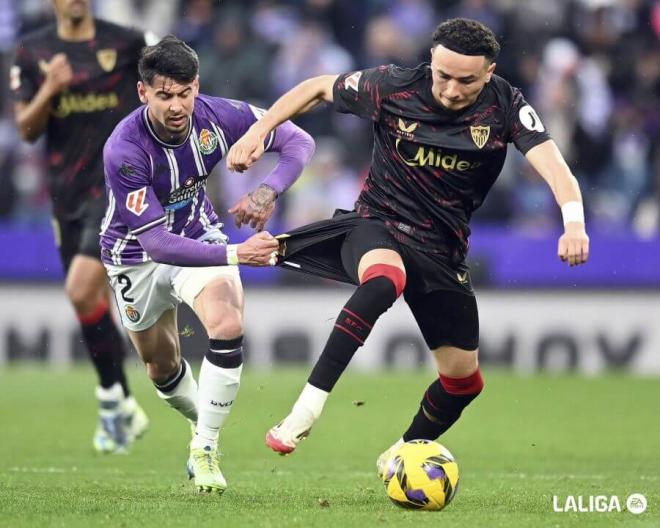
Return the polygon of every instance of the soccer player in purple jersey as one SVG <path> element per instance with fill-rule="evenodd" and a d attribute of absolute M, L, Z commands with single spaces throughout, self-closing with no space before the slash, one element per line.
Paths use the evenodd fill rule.
<path fill-rule="evenodd" d="M 499 45 L 490 29 L 469 19 L 451 19 L 439 25 L 434 32 L 430 62 L 409 70 L 392 65 L 338 75 L 326 75 L 306 80 L 281 97 L 230 151 L 227 161 L 229 169 L 244 170 L 262 155 L 262 141 L 276 125 L 323 102 L 333 102 L 336 109 L 373 121 L 374 145 L 370 171 L 353 213 L 337 214 L 333 219 L 294 230 L 282 237 L 280 265 L 359 285 L 340 314 L 325 347 L 291 413 L 267 434 L 266 443 L 281 454 L 293 451 L 319 417 L 329 393 L 381 314 L 385 312 L 402 293 L 435 357 L 439 376 L 427 389 L 411 425 L 396 444 L 413 439 L 435 439 L 457 421 L 464 408 L 482 391 L 483 383 L 478 362 L 479 329 L 477 307 L 466 263 L 470 216 L 481 203 L 503 167 L 507 144 L 513 142 L 549 185 L 563 214 L 564 232 L 558 241 L 558 256 L 572 266 L 587 262 L 589 246 L 579 185 L 532 107 L 527 103 L 520 92 L 494 73 Z M 379 457 L 379 473 L 387 460 L 392 447 Z"/>
<path fill-rule="evenodd" d="M 48 160 L 49 191 L 52 201 L 54 234 L 66 275 L 65 288 L 81 326 L 82 336 L 99 379 L 96 395 L 99 401 L 99 417 L 93 440 L 94 449 L 101 452 L 123 452 L 135 438 L 141 436 L 148 427 L 147 417 L 131 395 L 123 366 L 126 347 L 109 309 L 109 294 L 105 270 L 100 260 L 99 227 L 104 211 L 104 193 L 102 151 L 105 141 L 119 120 L 139 105 L 135 90 L 139 52 L 145 44 L 145 34 L 93 18 L 89 0 L 53 0 L 56 22 L 25 36 L 17 46 L 15 61 L 11 69 L 10 87 L 14 96 L 16 124 L 24 140 L 33 141 L 45 135 Z"/>
<path fill-rule="evenodd" d="M 167 36 L 156 45 L 143 49 L 139 63 L 138 94 L 144 105 L 122 120 L 112 133 L 104 149 L 107 207 L 101 230 L 102 258 L 114 289 L 123 324 L 144 363 L 160 397 L 195 425 L 188 463 L 189 472 L 199 490 L 223 493 L 227 484 L 218 466 L 218 434 L 237 396 L 242 368 L 243 316 L 243 293 L 237 264 L 260 266 L 275 265 L 278 242 L 267 232 L 259 232 L 241 244 L 229 244 L 205 191 L 208 174 L 263 112 L 243 102 L 199 94 L 198 61 L 196 53 L 177 37 Z M 231 209 L 238 224 L 246 223 L 260 231 L 272 213 L 277 196 L 296 180 L 315 148 L 311 136 L 288 121 L 267 134 L 263 149 L 279 152 L 279 163 L 254 192 L 247 194 Z M 176 317 L 177 306 L 182 300 L 192 308 L 208 333 L 209 341 L 197 384 L 190 366 L 181 356 Z"/>

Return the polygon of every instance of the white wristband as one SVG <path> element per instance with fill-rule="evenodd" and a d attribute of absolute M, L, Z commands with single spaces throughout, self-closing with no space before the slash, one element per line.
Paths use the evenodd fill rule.
<path fill-rule="evenodd" d="M 237 254 L 238 244 L 229 244 L 226 249 L 227 263 L 229 265 L 238 265 L 239 263 L 238 255 Z"/>
<path fill-rule="evenodd" d="M 564 203 L 561 207 L 564 226 L 570 222 L 577 222 L 584 223 L 584 214 L 583 203 L 576 201 L 571 201 Z"/>

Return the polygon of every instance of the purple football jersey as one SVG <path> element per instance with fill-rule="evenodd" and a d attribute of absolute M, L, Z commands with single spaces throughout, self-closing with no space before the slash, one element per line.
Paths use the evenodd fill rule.
<path fill-rule="evenodd" d="M 131 113 L 118 124 L 106 143 L 104 150 L 104 165 L 106 189 L 106 212 L 101 227 L 102 261 L 109 264 L 121 265 L 145 262 L 150 259 L 137 240 L 137 235 L 163 223 L 171 233 L 195 239 L 218 227 L 218 218 L 205 192 L 207 176 L 229 149 L 264 112 L 244 102 L 203 95 L 199 95 L 196 100 L 188 138 L 180 145 L 169 145 L 159 139 L 147 117 L 147 107 L 143 106 Z M 266 151 L 272 145 L 274 137 L 273 131 L 265 141 Z"/>

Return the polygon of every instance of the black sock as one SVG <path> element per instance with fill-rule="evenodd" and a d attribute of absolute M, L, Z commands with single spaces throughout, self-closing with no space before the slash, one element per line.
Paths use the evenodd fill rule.
<path fill-rule="evenodd" d="M 452 426 L 458 419 L 466 406 L 479 395 L 483 386 L 483 382 L 479 369 L 472 375 L 459 381 L 464 383 L 464 388 L 457 391 L 447 392 L 447 388 L 437 379 L 429 386 L 421 402 L 420 407 L 411 424 L 403 436 L 405 442 L 415 439 L 422 439 L 435 440 Z"/>
<path fill-rule="evenodd" d="M 397 294 L 395 286 L 391 280 L 383 276 L 379 276 L 369 280 L 358 287 L 340 313 L 323 351 L 312 371 L 308 380 L 310 384 L 325 391 L 330 392 L 352 358 L 358 347 L 364 343 L 378 317 L 390 308 L 397 298 Z"/>
<path fill-rule="evenodd" d="M 130 395 L 129 389 L 123 368 L 123 361 L 126 351 L 125 344 L 107 308 L 95 322 L 81 321 L 82 334 L 91 359 L 96 369 L 101 387 L 109 388 L 116 382 L 120 383 L 126 397 Z"/>
<path fill-rule="evenodd" d="M 154 386 L 163 393 L 168 393 L 175 389 L 184 377 L 188 368 L 190 368 L 187 362 L 182 357 L 179 367 L 176 372 L 164 381 L 160 383 L 153 382 Z"/>

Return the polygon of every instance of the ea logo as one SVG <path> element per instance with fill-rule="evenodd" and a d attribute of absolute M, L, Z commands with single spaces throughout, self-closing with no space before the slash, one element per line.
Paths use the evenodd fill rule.
<path fill-rule="evenodd" d="M 642 513 L 646 510 L 647 506 L 647 501 L 646 497 L 642 494 L 637 493 L 633 493 L 627 498 L 626 505 L 627 510 L 631 513 L 637 515 Z"/>
<path fill-rule="evenodd" d="M 529 105 L 525 105 L 520 109 L 519 113 L 519 117 L 520 121 L 525 128 L 531 131 L 544 132 L 545 128 L 543 124 L 533 108 Z"/>

